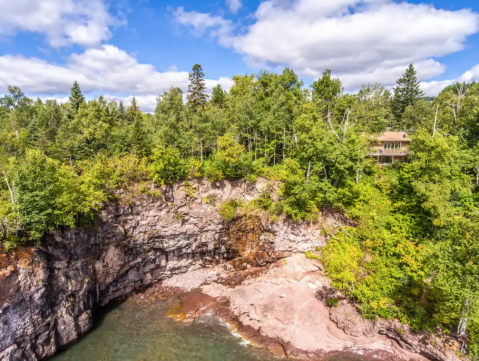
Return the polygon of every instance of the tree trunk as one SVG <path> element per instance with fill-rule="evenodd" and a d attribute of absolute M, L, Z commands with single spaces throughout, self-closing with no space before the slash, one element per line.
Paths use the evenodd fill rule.
<path fill-rule="evenodd" d="M 436 111 L 436 113 L 434 122 L 433 135 L 433 139 L 435 136 L 437 123 L 438 113 L 439 106 L 438 104 Z"/>
<path fill-rule="evenodd" d="M 337 188 L 337 186 L 340 180 L 341 176 L 339 176 L 337 180 L 336 178 L 336 181 L 334 183 L 334 188 Z"/>
<path fill-rule="evenodd" d="M 286 143 L 285 138 L 285 128 L 283 128 L 283 164 L 285 164 L 285 148 L 286 144 L 284 143 Z"/>
<path fill-rule="evenodd" d="M 4 170 L 2 170 L 4 177 L 5 180 L 10 193 L 12 205 L 14 205 L 15 204 L 15 200 L 14 193 L 8 181 L 6 174 Z"/>
<path fill-rule="evenodd" d="M 203 164 L 203 143 L 201 139 L 200 144 L 200 153 L 201 161 Z"/>
<path fill-rule="evenodd" d="M 463 310 L 460 322 L 459 323 L 457 331 L 457 336 L 461 337 L 465 334 L 467 326 L 468 320 L 468 316 L 467 316 L 470 310 L 471 303 L 469 299 L 466 299 Z"/>
<path fill-rule="evenodd" d="M 255 161 L 257 158 L 257 134 L 256 132 L 254 137 L 255 149 Z"/>
<path fill-rule="evenodd" d="M 252 154 L 251 134 L 249 130 L 248 128 L 248 151 L 250 158 Z"/>

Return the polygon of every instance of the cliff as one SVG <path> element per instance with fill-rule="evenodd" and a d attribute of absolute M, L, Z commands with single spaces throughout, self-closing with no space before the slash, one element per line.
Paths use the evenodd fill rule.
<path fill-rule="evenodd" d="M 267 183 L 261 180 L 254 184 L 237 181 L 230 182 L 178 184 L 166 189 L 161 197 L 155 199 L 147 195 L 135 197 L 131 200 L 108 204 L 93 226 L 53 232 L 44 244 L 28 249 L 19 249 L 12 254 L 0 256 L 0 360 L 40 360 L 51 356 L 88 331 L 93 325 L 92 312 L 99 307 L 128 296 L 171 276 L 233 260 L 227 267 L 239 269 L 263 265 L 285 256 L 291 252 L 303 252 L 325 244 L 326 236 L 321 231 L 321 224 L 302 224 L 280 219 L 274 222 L 258 215 L 241 217 L 228 224 L 218 214 L 218 205 L 230 199 L 253 200 Z M 322 224 L 332 226 L 334 221 L 328 216 Z"/>
<path fill-rule="evenodd" d="M 43 244 L 32 248 L 21 248 L 10 254 L 0 254 L 0 361 L 42 360 L 54 355 L 58 350 L 69 345 L 91 329 L 95 310 L 115 300 L 121 300 L 156 284 L 162 293 L 165 287 L 187 293 L 179 296 L 183 304 L 179 309 L 182 318 L 195 318 L 208 308 L 237 327 L 237 331 L 259 347 L 266 347 L 280 357 L 300 357 L 317 360 L 337 352 L 352 351 L 386 359 L 421 360 L 425 357 L 434 360 L 460 360 L 456 355 L 460 347 L 453 338 L 438 337 L 425 332 L 417 334 L 397 321 L 364 320 L 354 305 L 343 299 L 337 308 L 329 308 L 322 293 L 334 293 L 319 261 L 306 258 L 303 253 L 325 245 L 331 232 L 335 232 L 340 216 L 330 213 L 322 214 L 318 223 L 292 222 L 283 216 L 273 220 L 266 212 L 256 211 L 239 214 L 230 222 L 225 222 L 218 212 L 221 204 L 231 199 L 247 201 L 255 199 L 268 184 L 264 179 L 253 184 L 237 181 L 182 183 L 164 189 L 160 198 L 156 192 L 146 192 L 133 197 L 127 192 L 119 192 L 120 201 L 108 204 L 92 226 L 53 232 Z M 155 292 L 155 286 L 148 291 Z"/>

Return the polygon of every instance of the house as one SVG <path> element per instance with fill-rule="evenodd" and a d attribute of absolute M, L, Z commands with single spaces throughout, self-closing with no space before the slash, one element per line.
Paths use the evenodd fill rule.
<path fill-rule="evenodd" d="M 396 160 L 404 160 L 408 155 L 408 148 L 411 140 L 404 131 L 400 131 L 396 132 L 392 131 L 387 131 L 382 134 L 376 139 L 374 141 L 367 156 L 376 157 L 379 164 L 390 164 Z"/>

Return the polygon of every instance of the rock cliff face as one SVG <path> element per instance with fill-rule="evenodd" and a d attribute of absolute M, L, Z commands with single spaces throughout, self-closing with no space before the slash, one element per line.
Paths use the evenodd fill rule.
<path fill-rule="evenodd" d="M 263 180 L 253 184 L 223 181 L 215 184 L 208 183 L 179 184 L 168 188 L 158 200 L 145 196 L 135 198 L 128 206 L 117 203 L 108 205 L 93 226 L 54 232 L 43 246 L 17 250 L 14 255 L 0 255 L 0 361 L 27 360 L 40 360 L 51 356 L 89 330 L 93 324 L 92 313 L 96 308 L 125 297 L 176 274 L 228 262 L 228 268 L 242 269 L 252 266 L 259 266 L 278 259 L 292 252 L 303 252 L 325 244 L 326 238 L 321 227 L 333 228 L 335 223 L 331 216 L 325 216 L 322 222 L 316 225 L 293 223 L 283 219 L 273 222 L 262 216 L 242 216 L 228 225 L 218 214 L 219 205 L 229 199 L 251 200 L 257 196 L 266 184 Z"/>

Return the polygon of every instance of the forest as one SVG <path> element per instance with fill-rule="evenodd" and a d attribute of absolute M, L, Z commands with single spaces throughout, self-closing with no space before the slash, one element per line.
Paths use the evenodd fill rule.
<path fill-rule="evenodd" d="M 396 318 L 418 330 L 439 330 L 464 338 L 473 357 L 479 356 L 479 291 L 476 286 L 479 272 L 479 83 L 459 83 L 446 87 L 436 98 L 426 98 L 420 88 L 413 65 L 408 67 L 392 92 L 377 84 L 363 86 L 355 95 L 345 92 L 340 81 L 328 70 L 308 88 L 291 69 L 286 69 L 280 74 L 263 71 L 254 75 L 235 76 L 232 88 L 227 92 L 219 85 L 207 94 L 202 67 L 197 64 L 192 68 L 188 92 L 173 88 L 159 96 L 154 114 L 142 113 L 134 97 L 130 105 L 101 98 L 86 101 L 77 82 L 72 86 L 69 102 L 60 104 L 54 100 L 29 99 L 16 86 L 10 86 L 0 101 L 0 243 L 6 253 L 18 246 L 47 241 L 49 232 L 56 229 L 88 225 L 106 202 L 115 201 L 118 189 L 158 196 L 162 188 L 177 181 L 200 178 L 216 181 L 224 179 L 243 179 L 252 183 L 260 176 L 280 183 L 280 201 L 274 202 L 266 189 L 256 204 L 274 217 L 284 215 L 298 221 L 316 222 L 322 209 L 331 209 L 343 214 L 352 222 L 332 237 L 320 254 L 327 273 L 335 288 L 359 303 L 364 318 Z M 387 129 L 406 131 L 412 140 L 407 160 L 380 167 L 374 157 L 368 157 L 368 151 L 375 138 Z M 221 209 L 234 212 L 238 204 L 232 200 Z M 154 191 L 147 185 L 157 184 Z"/>

